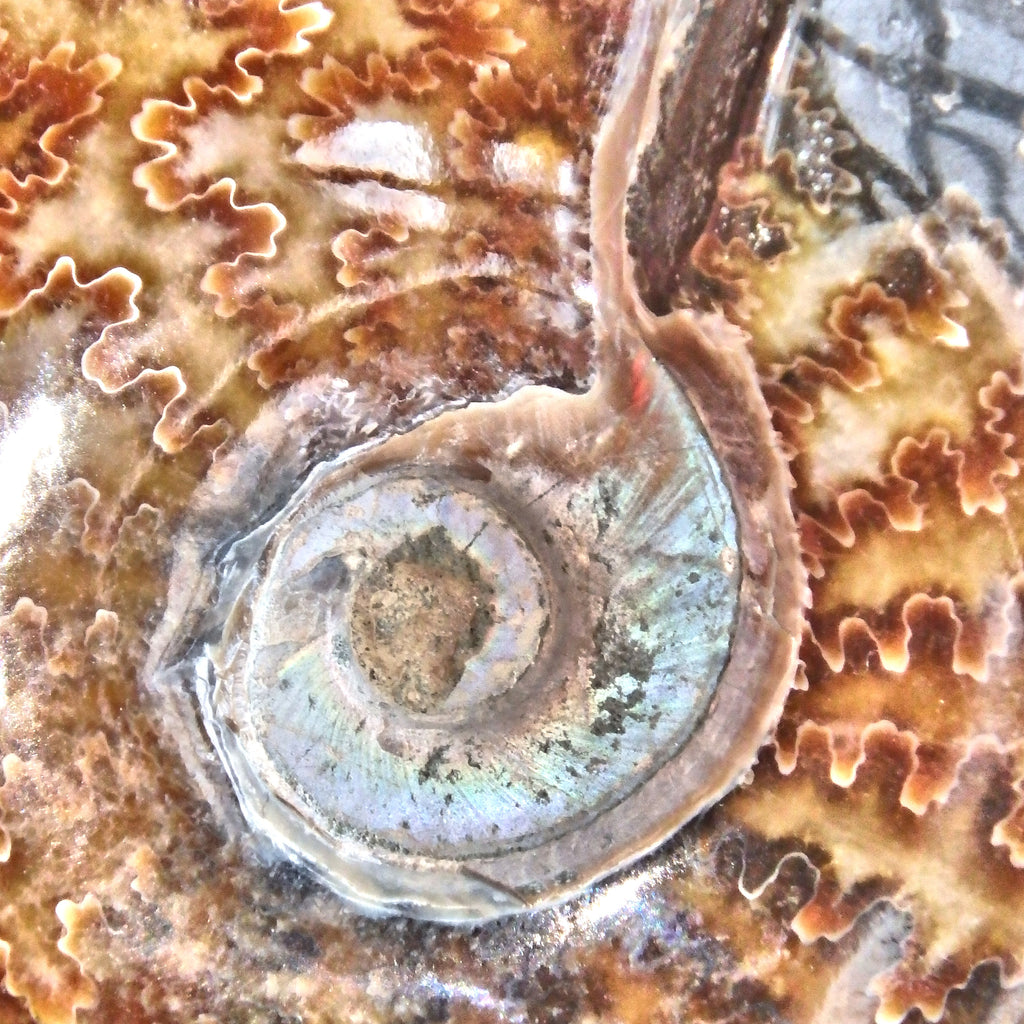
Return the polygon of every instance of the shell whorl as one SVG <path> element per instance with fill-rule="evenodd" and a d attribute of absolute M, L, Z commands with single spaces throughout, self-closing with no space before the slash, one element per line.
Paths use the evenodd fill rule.
<path fill-rule="evenodd" d="M 160 628 L 167 650 L 150 664 L 154 680 L 189 676 L 180 658 L 181 636 L 217 637 L 194 667 L 204 719 L 251 826 L 362 908 L 447 920 L 480 920 L 561 900 L 652 848 L 744 777 L 777 717 L 795 670 L 802 577 L 783 469 L 750 361 L 683 315 L 654 318 L 638 299 L 626 246 L 624 197 L 664 55 L 664 11 L 639 9 L 625 45 L 639 56 L 615 81 L 590 172 L 594 322 L 593 385 L 579 396 L 530 383 L 494 405 L 473 404 L 431 415 L 294 473 L 295 454 L 268 452 L 259 439 L 287 431 L 282 411 L 265 411 L 234 475 L 198 492 L 194 532 L 171 589 L 192 596 Z M 334 135 L 330 159 L 339 160 L 355 143 Z M 244 534 L 225 545 L 226 522 Z M 329 419 L 313 431 L 330 437 Z"/>

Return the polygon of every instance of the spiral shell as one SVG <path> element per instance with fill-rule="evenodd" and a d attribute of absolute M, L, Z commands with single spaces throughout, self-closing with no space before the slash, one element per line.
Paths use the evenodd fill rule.
<path fill-rule="evenodd" d="M 1024 874 L 1022 415 L 1019 17 L 1010 4 L 735 0 L 442 0 L 0 0 L 0 592 L 0 1020 L 291 1022 L 725 1021 L 1002 1023 L 1021 1017 Z"/>
<path fill-rule="evenodd" d="M 570 396 L 528 389 L 503 403 L 454 412 L 318 467 L 274 517 L 224 551 L 214 605 L 226 614 L 203 617 L 203 630 L 221 634 L 197 667 L 204 716 L 251 824 L 360 905 L 446 919 L 483 918 L 562 898 L 656 843 L 743 775 L 790 682 L 792 641 L 772 616 L 777 559 L 773 538 L 750 513 L 737 517 L 710 444 L 675 380 L 652 363 L 641 382 L 651 397 L 617 417 L 600 395 Z M 221 499 L 250 508 L 253 497 L 234 479 Z M 230 522 L 229 509 L 210 507 L 204 518 Z"/>
<path fill-rule="evenodd" d="M 595 152 L 591 189 L 606 229 L 593 289 L 599 316 L 593 387 L 581 396 L 528 385 L 501 402 L 419 417 L 409 428 L 342 453 L 290 479 L 295 450 L 268 452 L 259 439 L 286 431 L 281 411 L 265 411 L 235 473 L 196 493 L 196 528 L 185 527 L 171 594 L 183 594 L 159 632 L 167 649 L 150 662 L 156 693 L 170 689 L 167 679 L 196 677 L 203 716 L 251 827 L 361 907 L 448 920 L 483 919 L 563 899 L 657 844 L 745 775 L 791 684 L 802 577 L 785 499 L 784 471 L 748 364 L 713 350 L 692 322 L 657 323 L 641 310 L 614 260 L 625 239 L 620 192 L 602 177 L 613 172 L 609 130 Z M 335 426 L 327 413 L 307 439 L 291 423 L 291 445 L 320 450 Z M 642 77 L 619 84 L 620 120 L 644 98 Z M 190 668 L 190 636 L 219 638 Z M 750 444 L 764 446 L 756 474 L 748 466 Z M 655 362 L 642 332 L 678 369 Z M 685 396 L 690 375 L 702 418 Z"/>

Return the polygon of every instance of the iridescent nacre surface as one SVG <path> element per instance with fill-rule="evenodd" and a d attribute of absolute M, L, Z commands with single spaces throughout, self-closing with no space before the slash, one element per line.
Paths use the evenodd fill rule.
<path fill-rule="evenodd" d="M 1021 399 L 1019 18 L 1011 4 L 834 3 L 355 2 L 13 0 L 0 4 L 0 388 L 4 414 L 0 891 L 1 1021 L 283 1021 L 1017 1021 L 1024 1010 L 1024 794 L 1021 578 Z M 421 786 L 424 813 L 394 820 L 396 803 L 331 787 L 295 730 L 312 724 L 358 744 L 352 702 L 374 709 L 382 738 L 397 723 L 428 731 L 480 712 L 480 742 L 510 732 L 479 711 L 530 689 L 536 663 L 575 655 L 592 750 L 654 723 L 682 739 L 652 749 L 631 742 L 596 773 L 659 820 L 629 819 L 602 851 L 570 806 L 588 787 L 537 785 L 580 769 L 571 757 L 524 768 L 503 842 L 447 827 L 440 771 L 471 768 L 438 740 L 384 751 Z M 370 897 L 330 873 L 344 818 L 370 825 L 384 856 L 444 860 L 466 838 L 494 858 L 572 820 L 565 846 L 501 892 L 534 910 L 471 927 L 364 916 L 343 899 L 414 913 L 424 874 Z M 651 691 L 635 697 L 641 660 L 604 643 L 604 598 L 621 632 L 658 637 Z M 659 806 L 644 791 L 678 752 L 701 778 L 692 800 L 667 784 Z M 288 696 L 297 659 L 335 714 L 306 716 Z M 688 473 L 726 530 L 694 548 Z M 312 851 L 264 797 L 270 788 L 329 839 Z M 324 514 L 333 517 L 319 565 L 298 556 Z M 719 586 L 734 614 L 724 647 L 721 611 L 689 587 Z M 692 687 L 669 692 L 682 657 L 705 658 Z M 489 511 L 494 548 L 456 544 Z M 521 509 L 539 494 L 534 514 L 563 521 L 547 542 Z M 577 562 L 561 588 L 551 546 Z M 727 698 L 723 726 L 692 747 Z M 451 895 L 458 867 L 433 888 Z"/>
<path fill-rule="evenodd" d="M 412 910 L 433 869 L 441 875 L 422 911 L 433 916 L 492 915 L 517 909 L 515 890 L 544 892 L 542 877 L 532 877 L 525 853 L 572 835 L 572 846 L 544 860 L 560 880 L 572 877 L 574 855 L 603 864 L 614 829 L 607 812 L 675 758 L 706 715 L 728 655 L 739 593 L 739 552 L 730 500 L 691 411 L 657 409 L 611 437 L 609 416 L 589 435 L 578 417 L 579 461 L 558 450 L 524 451 L 542 415 L 573 415 L 550 394 L 524 416 L 478 412 L 472 437 L 495 442 L 501 459 L 479 454 L 468 476 L 459 476 L 459 449 L 434 442 L 434 458 L 400 459 L 385 445 L 315 476 L 267 532 L 265 567 L 236 599 L 226 631 L 212 658 L 211 728 L 230 722 L 220 741 L 254 817 L 266 816 L 268 786 L 289 810 L 308 808 L 299 831 L 318 825 L 323 845 L 335 834 L 357 849 L 342 856 L 358 865 L 362 901 L 374 905 L 389 876 L 405 877 L 387 901 Z M 647 460 L 639 472 L 622 459 L 644 449 L 681 453 L 684 471 Z M 600 835 L 581 843 L 586 824 L 602 810 Z M 628 848 L 635 846 L 643 815 L 629 815 Z M 440 649 L 437 640 L 455 625 L 468 631 Z M 470 874 L 472 893 L 460 909 L 459 891 Z M 653 819 L 670 810 L 645 797 Z M 437 427 L 455 429 L 461 418 L 450 413 Z M 440 867 L 440 859 L 462 861 L 458 871 Z M 489 899 L 482 894 L 488 873 L 495 877 Z M 671 803 L 683 801 L 682 779 Z"/>

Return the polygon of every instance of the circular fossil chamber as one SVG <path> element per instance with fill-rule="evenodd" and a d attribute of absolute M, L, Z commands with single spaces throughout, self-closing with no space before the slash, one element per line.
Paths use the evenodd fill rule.
<path fill-rule="evenodd" d="M 637 389 L 644 399 L 617 411 L 602 388 L 578 397 L 534 386 L 497 405 L 463 408 L 318 467 L 276 515 L 232 547 L 217 606 L 228 609 L 199 672 L 202 714 L 253 828 L 364 909 L 446 920 L 480 920 L 559 900 L 646 851 L 733 784 L 746 771 L 778 710 L 792 660 L 792 636 L 772 617 L 776 554 L 760 500 L 749 502 L 727 456 L 721 465 L 700 420 L 670 372 L 649 360 Z"/>
<path fill-rule="evenodd" d="M 203 794 L 229 835 L 239 824 L 234 800 L 225 799 L 223 767 L 259 847 L 303 864 L 359 910 L 447 921 L 478 921 L 556 903 L 649 851 L 744 779 L 778 718 L 795 669 L 806 585 L 788 495 L 788 475 L 744 340 L 718 316 L 680 311 L 656 316 L 638 299 L 626 237 L 625 204 L 640 147 L 659 116 L 660 75 L 671 73 L 677 28 L 664 7 L 649 7 L 632 20 L 616 77 L 588 164 L 590 256 L 584 278 L 541 283 L 534 307 L 528 280 L 514 307 L 533 310 L 530 329 L 580 306 L 593 330 L 593 377 L 582 395 L 541 385 L 550 368 L 523 337 L 522 363 L 500 392 L 452 398 L 437 382 L 395 393 L 327 374 L 302 377 L 268 395 L 254 419 L 214 460 L 178 532 L 165 616 L 151 644 L 146 676 Z M 463 330 L 441 324 L 458 286 L 436 310 L 438 337 L 455 339 Z M 667 238 L 675 228 L 652 215 L 651 239 Z M 673 149 L 651 143 L 652 159 L 673 163 Z M 220 765 L 197 728 L 196 703 Z M 440 412 L 439 402 L 471 402 Z"/>

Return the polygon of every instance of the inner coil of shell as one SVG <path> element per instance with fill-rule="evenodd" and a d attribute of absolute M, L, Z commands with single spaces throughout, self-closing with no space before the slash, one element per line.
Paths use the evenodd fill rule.
<path fill-rule="evenodd" d="M 632 29 L 638 61 L 628 62 L 594 152 L 591 188 L 597 333 L 596 382 L 582 396 L 531 385 L 492 405 L 471 405 L 393 428 L 390 435 L 308 467 L 317 440 L 298 437 L 309 424 L 300 411 L 324 404 L 331 382 L 304 381 L 257 419 L 246 437 L 196 496 L 191 526 L 179 538 L 166 618 L 154 641 L 149 670 L 156 691 L 197 694 L 202 727 L 215 746 L 246 821 L 273 851 L 302 863 L 360 910 L 448 921 L 479 921 L 560 901 L 648 851 L 739 782 L 778 716 L 793 675 L 804 585 L 783 466 L 748 355 L 728 332 L 714 338 L 688 313 L 654 317 L 637 298 L 626 254 L 623 174 L 633 159 L 645 117 L 656 117 L 657 79 L 673 34 L 640 17 Z M 203 747 L 191 703 L 183 697 L 171 724 L 193 751 Z"/>
<path fill-rule="evenodd" d="M 249 818 L 281 845 L 318 864 L 331 849 L 337 886 L 360 904 L 415 910 L 428 889 L 433 914 L 487 916 L 525 906 L 508 891 L 537 889 L 533 857 L 562 843 L 588 860 L 614 840 L 605 821 L 678 753 L 707 713 L 732 642 L 740 583 L 736 517 L 706 439 L 678 389 L 659 370 L 660 393 L 643 414 L 606 426 L 591 402 L 539 390 L 498 406 L 456 413 L 319 471 L 280 515 L 241 547 L 260 551 L 257 565 L 244 570 L 222 640 L 210 648 L 211 687 L 203 690 L 204 712 Z M 546 415 L 575 419 L 581 444 L 567 454 L 561 434 L 543 430 Z M 492 438 L 494 451 L 469 463 L 458 439 L 472 416 L 471 435 Z"/>

